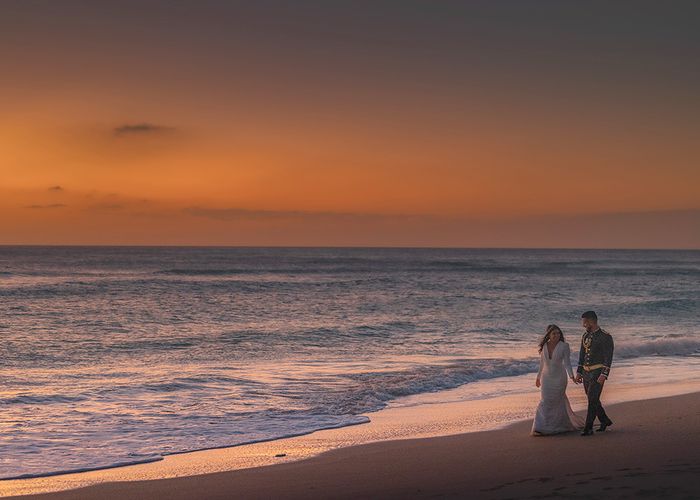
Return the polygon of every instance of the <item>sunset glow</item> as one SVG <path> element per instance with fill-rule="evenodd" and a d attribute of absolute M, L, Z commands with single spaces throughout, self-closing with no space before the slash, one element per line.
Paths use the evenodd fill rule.
<path fill-rule="evenodd" d="M 507 11 L 489 2 L 432 6 L 407 1 L 400 12 L 373 4 L 304 3 L 305 7 L 265 2 L 250 6 L 126 2 L 100 8 L 90 2 L 47 2 L 41 10 L 22 2 L 5 2 L 0 17 L 0 211 L 0 244 L 108 244 L 651 247 L 698 248 L 699 241 L 698 67 L 684 63 L 698 47 L 698 34 L 670 5 L 663 13 L 675 23 L 659 24 L 653 8 L 622 18 L 619 12 L 584 12 L 585 6 L 553 4 L 546 10 L 514 3 Z M 596 37 L 588 37 L 575 23 L 584 14 L 595 28 Z M 586 225 L 601 237 L 580 235 Z"/>

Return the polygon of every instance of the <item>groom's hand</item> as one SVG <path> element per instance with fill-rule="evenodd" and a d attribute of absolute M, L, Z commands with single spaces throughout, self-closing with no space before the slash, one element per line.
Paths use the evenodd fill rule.
<path fill-rule="evenodd" d="M 603 385 L 606 380 L 606 377 L 604 375 L 600 375 L 597 380 L 597 382 L 601 385 Z"/>
<path fill-rule="evenodd" d="M 575 382 L 577 383 L 581 383 L 583 380 L 583 378 L 581 374 L 579 373 L 578 372 L 575 378 Z"/>

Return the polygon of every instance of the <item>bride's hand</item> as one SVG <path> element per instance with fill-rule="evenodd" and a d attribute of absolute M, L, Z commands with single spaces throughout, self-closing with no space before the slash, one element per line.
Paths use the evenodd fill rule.
<path fill-rule="evenodd" d="M 539 376 L 536 380 L 535 385 L 539 388 L 541 384 L 541 382 Z"/>
<path fill-rule="evenodd" d="M 577 377 L 572 376 L 571 378 L 570 376 L 571 380 L 575 383 L 573 384 L 577 384 L 579 383 L 576 378 Z"/>

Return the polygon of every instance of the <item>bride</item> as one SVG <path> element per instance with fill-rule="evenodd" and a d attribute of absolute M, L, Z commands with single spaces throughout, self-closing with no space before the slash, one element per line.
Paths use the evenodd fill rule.
<path fill-rule="evenodd" d="M 541 399 L 537 408 L 531 434 L 536 435 L 554 434 L 582 429 L 584 421 L 573 412 L 565 392 L 567 385 L 567 376 L 576 383 L 571 366 L 569 345 L 565 342 L 563 332 L 557 325 L 552 324 L 547 327 L 546 332 L 539 345 L 540 363 L 535 386 L 541 387 Z"/>

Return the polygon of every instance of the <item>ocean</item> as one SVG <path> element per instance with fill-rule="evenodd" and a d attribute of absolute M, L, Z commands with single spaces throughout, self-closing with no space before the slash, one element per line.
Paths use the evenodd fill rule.
<path fill-rule="evenodd" d="M 403 398 L 479 383 L 481 398 L 498 393 L 507 381 L 537 371 L 537 343 L 548 323 L 558 323 L 572 347 L 575 366 L 581 329 L 579 317 L 584 310 L 596 309 L 602 327 L 612 333 L 616 344 L 611 381 L 617 364 L 635 365 L 648 382 L 664 375 L 664 365 L 693 377 L 700 365 L 700 251 L 304 248 L 84 247 L 3 247 L 0 251 L 0 478 L 37 476 L 158 460 L 168 454 L 261 441 L 367 422 L 373 412 Z"/>

